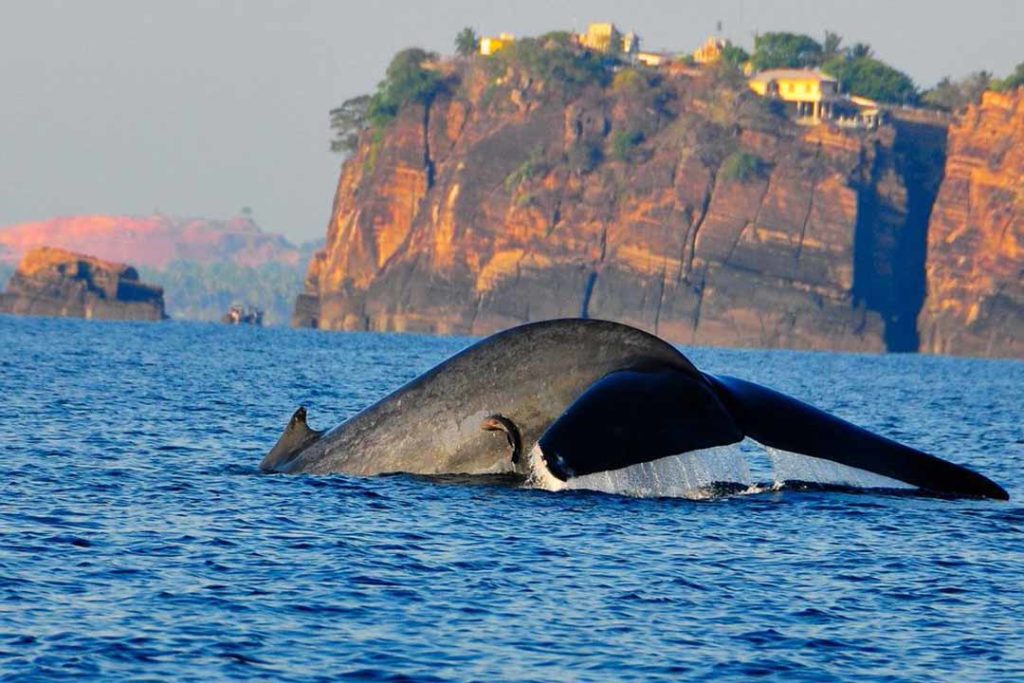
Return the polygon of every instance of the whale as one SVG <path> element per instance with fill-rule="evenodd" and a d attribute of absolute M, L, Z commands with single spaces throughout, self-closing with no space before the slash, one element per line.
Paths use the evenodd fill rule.
<path fill-rule="evenodd" d="M 328 431 L 311 429 L 305 406 L 297 409 L 259 467 L 265 473 L 373 475 L 397 473 L 416 475 L 498 475 L 524 481 L 570 483 L 591 476 L 703 453 L 750 439 L 770 449 L 824 461 L 881 477 L 926 495 L 1009 500 L 1007 492 L 995 482 L 973 470 L 871 432 L 792 397 L 750 381 L 701 372 L 680 350 L 654 335 L 627 325 L 594 319 L 576 318 L 531 323 L 501 331 L 468 347 Z"/>

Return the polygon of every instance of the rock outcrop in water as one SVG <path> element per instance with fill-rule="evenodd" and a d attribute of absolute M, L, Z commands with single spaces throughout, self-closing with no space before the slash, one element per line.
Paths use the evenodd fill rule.
<path fill-rule="evenodd" d="M 979 106 L 973 106 L 950 131 L 945 177 L 931 216 L 928 238 L 927 282 L 928 296 L 920 318 L 923 350 L 939 353 L 1024 357 L 1024 89 L 1011 94 L 986 92 Z"/>
<path fill-rule="evenodd" d="M 918 349 L 917 316 L 925 296 L 925 245 L 931 206 L 939 189 L 946 138 L 945 122 L 900 118 L 876 131 L 797 126 L 717 70 L 638 73 L 639 78 L 570 89 L 513 66 L 496 78 L 477 60 L 441 64 L 450 86 L 428 104 L 407 105 L 384 130 L 363 132 L 357 150 L 342 168 L 325 249 L 313 256 L 292 324 L 342 330 L 388 330 L 481 335 L 525 321 L 580 315 L 624 321 L 680 343 L 869 351 Z"/>
<path fill-rule="evenodd" d="M 133 267 L 59 249 L 43 247 L 28 252 L 7 285 L 6 291 L 0 294 L 0 313 L 110 320 L 160 321 L 165 318 L 162 288 L 140 282 L 137 271 Z"/>
<path fill-rule="evenodd" d="M 62 217 L 0 228 L 0 287 L 26 252 L 39 246 L 51 246 L 92 255 L 100 259 L 132 264 L 139 269 L 142 279 L 159 282 L 164 286 L 167 312 L 175 318 L 217 321 L 232 303 L 250 301 L 266 312 L 265 322 L 270 325 L 287 323 L 291 318 L 295 292 L 301 288 L 306 265 L 312 252 L 320 244 L 293 245 L 282 236 L 262 229 L 248 216 L 240 216 L 222 220 L 177 217 L 158 214 L 149 216 L 86 215 Z"/>

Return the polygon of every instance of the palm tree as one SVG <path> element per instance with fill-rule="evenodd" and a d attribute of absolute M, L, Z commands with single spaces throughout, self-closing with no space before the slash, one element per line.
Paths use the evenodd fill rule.
<path fill-rule="evenodd" d="M 478 48 L 479 40 L 475 31 L 470 27 L 465 27 L 456 35 L 455 44 L 457 54 L 464 56 L 469 56 L 475 53 Z"/>
<path fill-rule="evenodd" d="M 839 56 L 841 48 L 842 38 L 838 33 L 826 30 L 823 45 L 823 63 L 835 57 Z"/>

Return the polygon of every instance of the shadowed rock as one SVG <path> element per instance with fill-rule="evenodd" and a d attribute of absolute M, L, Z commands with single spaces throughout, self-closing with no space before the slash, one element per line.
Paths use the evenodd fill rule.
<path fill-rule="evenodd" d="M 33 250 L 25 256 L 0 297 L 0 313 L 109 320 L 159 321 L 165 319 L 162 287 L 141 283 L 136 269 L 128 265 L 110 262 L 56 248 L 42 247 Z"/>

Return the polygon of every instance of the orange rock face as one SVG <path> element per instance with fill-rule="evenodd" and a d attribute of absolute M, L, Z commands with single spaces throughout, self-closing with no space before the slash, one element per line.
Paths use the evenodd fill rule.
<path fill-rule="evenodd" d="M 95 255 L 99 258 L 162 269 L 174 260 L 185 260 L 200 263 L 231 263 L 241 266 L 258 266 L 270 262 L 293 265 L 298 263 L 299 251 L 281 236 L 265 233 L 250 220 L 242 217 L 221 221 L 167 217 L 162 215 L 139 217 L 95 215 L 66 217 L 0 228 L 0 262 L 16 263 L 33 248 L 51 246 Z"/>
<path fill-rule="evenodd" d="M 455 65 L 454 86 L 428 106 L 410 105 L 380 134 L 364 133 L 359 148 L 343 167 L 324 250 L 311 260 L 304 293 L 297 299 L 293 324 L 340 330 L 383 330 L 482 335 L 525 321 L 582 315 L 628 322 L 679 343 L 865 351 L 917 349 L 916 319 L 923 299 L 925 230 L 941 171 L 946 126 L 899 122 L 874 132 L 795 126 L 749 92 L 701 71 L 653 76 L 638 87 L 586 87 L 570 93 L 512 69 L 496 80 L 476 64 Z"/>
<path fill-rule="evenodd" d="M 124 264 L 114 263 L 56 248 L 42 247 L 30 251 L 24 258 L 8 284 L 5 292 L 0 293 L 0 313 L 112 320 L 136 320 L 157 321 L 165 319 L 162 288 L 142 283 L 135 268 Z"/>
<path fill-rule="evenodd" d="M 980 105 L 970 108 L 964 117 L 951 129 L 945 175 L 931 218 L 928 237 L 927 300 L 919 319 L 923 350 L 939 353 L 1024 357 L 1024 89 L 1010 94 L 986 93 Z"/>

